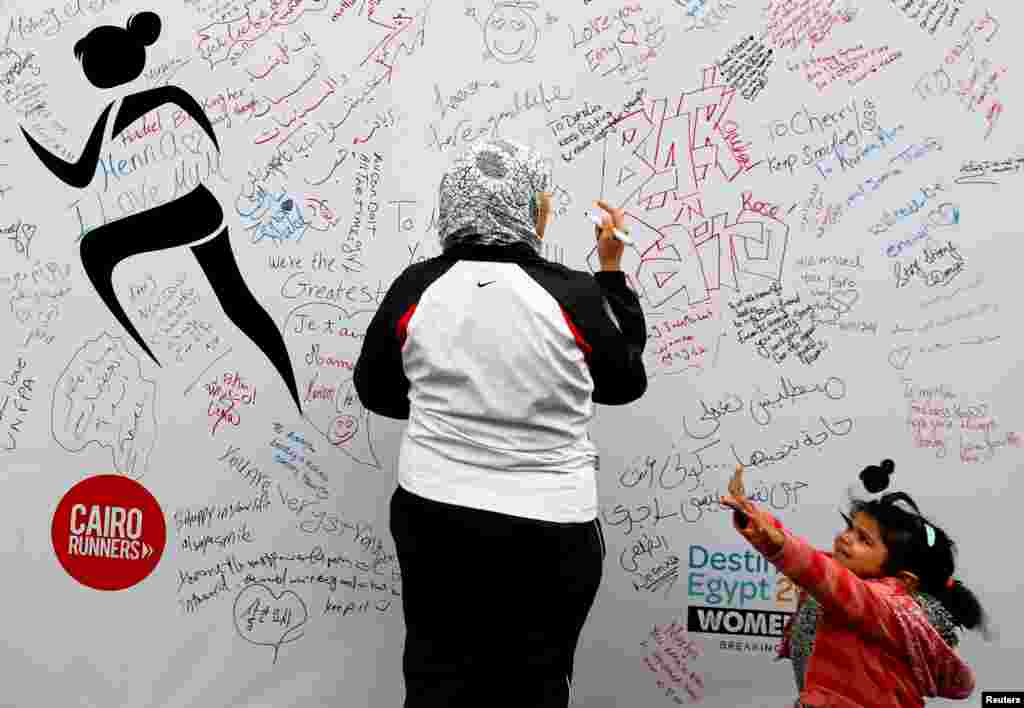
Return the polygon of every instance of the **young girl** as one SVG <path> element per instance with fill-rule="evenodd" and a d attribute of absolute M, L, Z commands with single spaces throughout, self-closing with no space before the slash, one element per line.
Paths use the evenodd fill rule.
<path fill-rule="evenodd" d="M 968 698 L 974 689 L 974 674 L 950 644 L 956 641 L 954 627 L 981 628 L 985 617 L 976 596 L 953 577 L 954 545 L 945 532 L 921 516 L 910 496 L 898 491 L 870 501 L 855 500 L 846 519 L 847 529 L 835 538 L 833 554 L 818 551 L 783 527 L 781 523 L 746 499 L 742 481 L 742 465 L 738 467 L 721 502 L 734 510 L 734 526 L 751 544 L 804 592 L 797 617 L 804 616 L 808 601 L 818 603 L 811 656 L 795 656 L 788 640 L 779 655 L 794 657 L 800 695 L 797 705 L 818 708 L 906 708 L 923 706 L 925 697 Z M 791 641 L 794 630 L 807 639 L 807 623 L 790 623 L 785 634 Z M 892 464 L 887 461 L 879 471 L 891 475 Z"/>

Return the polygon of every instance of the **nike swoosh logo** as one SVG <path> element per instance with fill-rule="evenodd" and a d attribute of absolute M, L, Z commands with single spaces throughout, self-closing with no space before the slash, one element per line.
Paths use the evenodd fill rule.
<path fill-rule="evenodd" d="M 492 281 L 483 282 L 479 282 L 477 283 L 478 287 L 485 287 L 485 286 L 493 283 L 497 281 L 492 280 Z"/>

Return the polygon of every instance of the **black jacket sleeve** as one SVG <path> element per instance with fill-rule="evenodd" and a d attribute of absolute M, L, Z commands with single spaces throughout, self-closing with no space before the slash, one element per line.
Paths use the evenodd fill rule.
<path fill-rule="evenodd" d="M 647 391 L 647 377 L 642 356 L 647 338 L 645 318 L 637 295 L 627 286 L 625 276 L 621 271 L 597 272 L 594 276 L 603 297 L 600 313 L 593 313 L 587 308 L 586 315 L 575 321 L 592 350 L 587 360 L 595 386 L 593 399 L 597 404 L 618 405 L 630 403 L 640 398 Z M 606 302 L 614 316 L 614 322 L 604 307 Z"/>
<path fill-rule="evenodd" d="M 402 295 L 408 291 L 402 285 L 403 272 L 392 284 L 381 303 L 368 328 L 353 373 L 354 386 L 362 405 L 369 410 L 382 416 L 399 419 L 407 419 L 409 415 L 408 395 L 410 384 L 404 372 L 398 328 L 399 322 L 412 303 L 404 303 Z"/>
<path fill-rule="evenodd" d="M 623 405 L 639 399 L 647 390 L 647 378 L 642 356 L 647 337 L 644 315 L 637 295 L 628 287 L 624 273 L 620 271 L 599 272 L 595 274 L 570 269 L 558 264 L 545 263 L 527 266 L 523 269 L 553 296 L 565 311 L 584 342 L 584 355 L 594 383 L 592 399 L 596 404 Z"/>

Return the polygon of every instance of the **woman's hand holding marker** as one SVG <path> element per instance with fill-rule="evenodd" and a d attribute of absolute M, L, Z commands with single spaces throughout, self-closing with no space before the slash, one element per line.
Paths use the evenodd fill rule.
<path fill-rule="evenodd" d="M 611 208 L 605 201 L 596 201 L 596 205 L 606 213 L 599 216 L 593 212 L 587 212 L 588 217 L 595 223 L 595 235 L 598 245 L 598 254 L 602 271 L 616 271 L 621 270 L 621 260 L 624 250 L 624 243 L 633 243 L 628 234 L 628 230 L 624 222 L 624 210 Z"/>

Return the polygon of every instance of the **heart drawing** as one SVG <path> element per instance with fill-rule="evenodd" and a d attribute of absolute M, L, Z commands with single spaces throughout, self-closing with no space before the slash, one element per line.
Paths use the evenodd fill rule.
<path fill-rule="evenodd" d="M 255 583 L 245 587 L 235 599 L 233 610 L 234 621 L 236 629 L 242 638 L 255 645 L 274 647 L 273 663 L 276 663 L 280 647 L 284 644 L 296 641 L 305 635 L 300 630 L 308 620 L 308 612 L 305 603 L 299 595 L 293 591 L 287 590 L 277 595 L 269 588 L 263 584 Z"/>
<path fill-rule="evenodd" d="M 891 366 L 898 370 L 903 370 L 905 367 L 910 357 L 912 350 L 910 346 L 902 346 L 893 349 L 888 356 L 888 360 Z"/>

